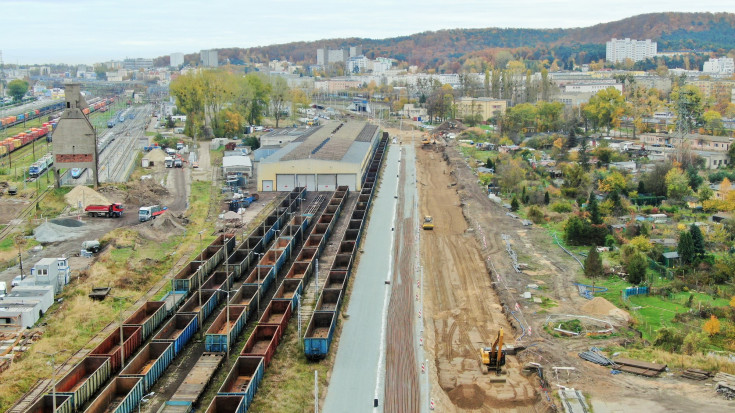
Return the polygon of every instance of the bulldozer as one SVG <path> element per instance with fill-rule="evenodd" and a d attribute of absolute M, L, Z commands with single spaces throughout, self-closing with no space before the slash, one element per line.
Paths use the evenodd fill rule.
<path fill-rule="evenodd" d="M 499 331 L 497 336 L 491 347 L 481 348 L 481 361 L 482 365 L 487 367 L 487 372 L 495 371 L 497 376 L 501 376 L 502 372 L 501 368 L 505 365 L 506 359 L 506 351 L 503 347 L 503 341 L 504 335 L 502 327 Z"/>
<path fill-rule="evenodd" d="M 425 215 L 424 220 L 422 227 L 425 230 L 433 230 L 434 228 L 433 218 L 430 216 L 426 216 Z"/>

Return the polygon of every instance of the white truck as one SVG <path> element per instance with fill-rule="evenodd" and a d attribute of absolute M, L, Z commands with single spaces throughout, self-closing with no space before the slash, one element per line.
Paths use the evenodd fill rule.
<path fill-rule="evenodd" d="M 174 160 L 173 157 L 168 156 L 164 158 L 164 163 L 166 168 L 173 168 L 174 164 Z"/>

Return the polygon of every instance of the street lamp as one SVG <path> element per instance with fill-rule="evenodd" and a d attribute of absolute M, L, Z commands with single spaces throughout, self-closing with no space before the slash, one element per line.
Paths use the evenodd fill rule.
<path fill-rule="evenodd" d="M 230 291 L 235 292 L 238 290 L 223 290 L 222 288 L 218 288 L 217 291 L 226 292 L 227 296 L 226 303 L 226 319 L 225 321 L 227 326 L 226 343 L 226 351 L 227 357 L 229 360 L 230 352 L 230 332 L 231 330 L 229 317 L 230 317 L 229 309 Z"/>
<path fill-rule="evenodd" d="M 202 234 L 205 230 L 198 231 L 199 239 L 200 256 L 199 259 L 200 264 L 197 272 L 199 273 L 199 277 L 202 278 L 201 271 L 203 259 L 202 238 Z M 201 309 L 202 304 L 201 301 L 201 285 L 203 280 L 199 279 L 201 280 L 197 280 L 198 298 L 199 308 Z M 203 320 L 199 322 L 201 323 Z"/>
<path fill-rule="evenodd" d="M 56 406 L 55 373 L 55 356 L 60 353 L 65 352 L 69 350 L 64 349 L 53 353 L 49 353 L 38 351 L 43 354 L 51 357 L 51 380 L 52 394 L 53 412 L 56 412 L 57 404 Z"/>
<path fill-rule="evenodd" d="M 258 318 L 260 317 L 260 313 L 259 306 L 261 291 L 260 279 L 260 275 L 256 262 L 255 272 L 256 270 L 257 282 L 258 286 L 257 299 L 257 312 Z M 258 260 L 259 260 L 266 254 L 262 253 L 256 253 L 254 254 L 258 255 Z"/>
<path fill-rule="evenodd" d="M 119 311 L 120 333 L 120 343 L 121 365 L 121 371 L 125 366 L 124 343 L 123 320 L 122 313 L 123 315 L 123 309 L 122 305 Z M 126 298 L 109 295 L 114 299 L 124 301 Z"/>

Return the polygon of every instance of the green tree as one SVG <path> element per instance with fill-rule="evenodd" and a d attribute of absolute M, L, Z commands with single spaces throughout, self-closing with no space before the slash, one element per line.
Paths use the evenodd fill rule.
<path fill-rule="evenodd" d="M 588 149 L 588 140 L 586 136 L 582 138 L 579 151 L 579 162 L 584 170 L 585 171 L 589 171 L 590 168 L 589 155 L 587 151 Z M 574 135 L 573 128 L 570 132 L 570 140 L 572 140 Z"/>
<path fill-rule="evenodd" d="M 709 129 L 714 136 L 716 130 L 721 130 L 723 127 L 722 119 L 722 115 L 718 112 L 714 110 L 709 110 L 702 115 L 702 120 L 706 129 Z"/>
<path fill-rule="evenodd" d="M 244 144 L 251 147 L 252 150 L 259 149 L 260 145 L 259 139 L 253 136 L 249 136 L 244 140 Z"/>
<path fill-rule="evenodd" d="M 695 255 L 695 251 L 694 242 L 692 236 L 689 232 L 682 232 L 680 235 L 677 249 L 681 262 L 685 264 L 690 264 L 694 261 Z"/>
<path fill-rule="evenodd" d="M 709 186 L 705 185 L 700 187 L 698 193 L 698 197 L 701 203 L 702 202 L 711 199 L 714 194 L 714 192 Z"/>
<path fill-rule="evenodd" d="M 545 191 L 544 198 L 544 203 L 545 205 L 549 205 L 550 201 L 550 196 L 548 191 Z"/>
<path fill-rule="evenodd" d="M 645 280 L 645 276 L 647 268 L 647 259 L 646 255 L 640 252 L 635 252 L 630 258 L 627 263 L 625 267 L 628 275 L 628 282 L 635 285 L 639 285 Z"/>
<path fill-rule="evenodd" d="M 626 105 L 624 96 L 618 90 L 613 87 L 608 88 L 600 91 L 589 100 L 589 103 L 582 108 L 587 118 L 593 121 L 593 126 L 596 130 L 599 128 L 605 128 L 609 131 L 612 126 L 619 126 L 620 120 L 625 113 Z"/>
<path fill-rule="evenodd" d="M 692 224 L 690 227 L 689 232 L 693 242 L 693 247 L 695 255 L 699 257 L 703 257 L 706 252 L 705 247 L 705 243 L 704 238 L 699 226 Z"/>
<path fill-rule="evenodd" d="M 690 165 L 686 170 L 687 178 L 688 176 L 689 185 L 693 191 L 697 191 L 699 187 L 703 182 L 704 178 L 700 176 L 697 169 L 694 165 Z"/>
<path fill-rule="evenodd" d="M 731 165 L 735 164 L 735 145 L 731 144 L 728 151 L 728 155 L 730 159 L 730 163 Z"/>
<path fill-rule="evenodd" d="M 599 208 L 597 199 L 594 193 L 590 193 L 590 196 L 588 200 L 587 207 L 587 211 L 590 215 L 590 219 L 591 223 L 595 225 L 599 225 L 603 223 L 603 220 Z"/>
<path fill-rule="evenodd" d="M 272 114 L 276 122 L 276 128 L 279 128 L 279 121 L 285 116 L 287 99 L 290 95 L 290 89 L 285 79 L 281 76 L 275 76 L 271 82 L 271 88 L 270 99 L 273 112 Z"/>
<path fill-rule="evenodd" d="M 667 197 L 675 201 L 680 201 L 691 192 L 689 185 L 689 177 L 679 168 L 671 168 L 666 175 L 665 179 L 666 185 L 666 193 Z"/>
<path fill-rule="evenodd" d="M 602 260 L 596 246 L 593 245 L 590 249 L 586 258 L 584 262 L 584 272 L 587 277 L 591 278 L 595 278 L 600 277 L 603 273 L 603 265 Z"/>
<path fill-rule="evenodd" d="M 514 196 L 512 199 L 511 204 L 511 211 L 515 211 L 514 212 L 518 210 L 520 206 L 518 199 Z"/>
<path fill-rule="evenodd" d="M 12 97 L 15 102 L 20 102 L 27 92 L 29 88 L 29 84 L 24 80 L 18 79 L 14 79 L 7 84 L 7 93 Z"/>

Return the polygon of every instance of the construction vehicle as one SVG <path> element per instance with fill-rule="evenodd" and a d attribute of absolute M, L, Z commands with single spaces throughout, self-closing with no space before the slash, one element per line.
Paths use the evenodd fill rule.
<path fill-rule="evenodd" d="M 112 203 L 114 204 L 102 205 L 88 205 L 84 211 L 91 217 L 106 217 L 117 218 L 122 216 L 124 211 L 123 205 L 119 203 Z"/>
<path fill-rule="evenodd" d="M 501 375 L 501 367 L 505 365 L 506 359 L 506 351 L 503 347 L 503 339 L 504 335 L 502 327 L 491 347 L 486 347 L 481 349 L 481 361 L 482 365 L 487 366 L 487 372 L 495 371 L 498 376 Z"/>
<path fill-rule="evenodd" d="M 425 230 L 433 230 L 434 228 L 433 218 L 430 216 L 426 216 L 425 215 L 424 220 L 422 227 Z"/>
<path fill-rule="evenodd" d="M 139 222 L 145 222 L 154 219 L 167 211 L 167 207 L 162 207 L 159 205 L 154 205 L 150 206 L 146 206 L 139 209 Z"/>

